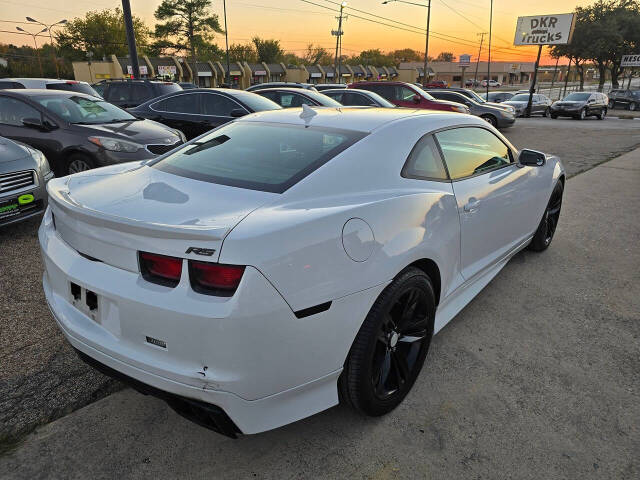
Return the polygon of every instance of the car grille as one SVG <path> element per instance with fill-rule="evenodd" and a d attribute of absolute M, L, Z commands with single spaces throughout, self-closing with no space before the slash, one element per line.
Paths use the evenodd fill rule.
<path fill-rule="evenodd" d="M 27 187 L 35 185 L 35 172 L 31 170 L 26 171 L 14 172 L 7 174 L 0 174 L 0 194 L 2 194 Z"/>
<path fill-rule="evenodd" d="M 154 154 L 159 155 L 166 153 L 182 144 L 183 143 L 179 141 L 173 144 L 150 144 L 146 146 L 147 150 Z"/>

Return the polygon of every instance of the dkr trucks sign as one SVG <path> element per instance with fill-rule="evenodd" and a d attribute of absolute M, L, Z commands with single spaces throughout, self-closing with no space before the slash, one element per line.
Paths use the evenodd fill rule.
<path fill-rule="evenodd" d="M 570 43 L 574 28 L 575 22 L 575 17 L 573 13 L 567 14 L 527 16 L 518 18 L 515 35 L 514 45 L 557 45 Z"/>

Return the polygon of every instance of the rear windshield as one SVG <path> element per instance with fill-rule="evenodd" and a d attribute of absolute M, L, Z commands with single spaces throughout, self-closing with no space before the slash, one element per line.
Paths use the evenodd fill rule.
<path fill-rule="evenodd" d="M 243 91 L 233 91 L 233 96 L 250 108 L 254 112 L 269 110 L 281 109 L 282 107 L 273 101 L 267 98 L 257 94 L 249 92 Z"/>
<path fill-rule="evenodd" d="M 173 83 L 168 83 L 162 83 L 156 84 L 157 92 L 157 96 L 159 96 L 174 92 L 183 90 L 183 89 L 179 84 Z"/>
<path fill-rule="evenodd" d="M 234 122 L 225 125 L 211 132 L 197 141 L 184 146 L 168 156 L 151 163 L 152 167 L 174 174 L 207 182 L 269 192 L 282 193 L 296 183 L 366 135 L 362 132 L 298 125 L 250 122 Z"/>
<path fill-rule="evenodd" d="M 68 82 L 57 82 L 55 83 L 46 83 L 46 89 L 58 90 L 69 91 L 91 95 L 95 97 L 102 98 L 90 85 L 84 83 Z"/>
<path fill-rule="evenodd" d="M 510 101 L 528 101 L 530 94 L 528 93 L 524 94 L 518 94 L 512 97 L 511 97 Z"/>

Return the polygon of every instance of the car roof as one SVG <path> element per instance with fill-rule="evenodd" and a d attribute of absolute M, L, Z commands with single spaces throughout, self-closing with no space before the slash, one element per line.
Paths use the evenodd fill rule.
<path fill-rule="evenodd" d="M 5 81 L 14 81 L 18 82 L 29 81 L 34 81 L 50 83 L 65 83 L 69 82 L 74 83 L 89 83 L 87 82 L 78 80 L 62 79 L 40 78 L 30 78 L 24 77 L 20 78 L 16 77 L 6 78 L 0 78 L 0 80 Z"/>
<path fill-rule="evenodd" d="M 439 123 L 445 123 L 453 118 L 460 118 L 462 123 L 470 118 L 477 118 L 457 113 L 433 110 L 405 108 L 353 107 L 305 107 L 263 111 L 248 115 L 236 121 L 243 122 L 247 121 L 256 122 L 304 125 L 368 132 L 395 121 L 416 116 L 423 116 L 432 118 L 434 122 L 434 128 L 438 128 Z M 311 109 L 316 115 L 301 115 Z"/>
<path fill-rule="evenodd" d="M 284 92 L 289 92 L 298 94 L 307 95 L 306 89 L 303 89 L 291 87 L 270 87 L 272 88 L 268 88 L 260 89 L 259 91 L 260 93 L 265 92 L 275 91 Z M 320 92 L 313 92 L 316 93 L 322 93 Z M 247 93 L 251 93 L 253 92 L 249 92 Z"/>
<path fill-rule="evenodd" d="M 63 90 L 38 89 L 32 88 L 27 88 L 25 89 L 10 89 L 0 90 L 2 94 L 6 93 L 14 95 L 30 97 L 41 96 L 57 96 L 66 97 L 79 96 L 84 97 L 95 100 L 99 100 L 95 96 L 79 92 Z"/>

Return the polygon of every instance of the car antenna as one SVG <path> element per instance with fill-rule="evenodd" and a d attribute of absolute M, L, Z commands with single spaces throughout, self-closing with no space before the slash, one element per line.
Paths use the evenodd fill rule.
<path fill-rule="evenodd" d="M 302 104 L 302 111 L 300 115 L 301 120 L 302 119 L 306 121 L 304 122 L 308 122 L 318 113 L 312 108 L 306 104 Z"/>

